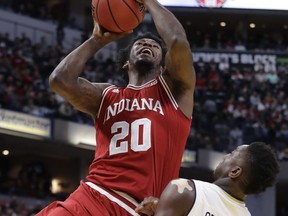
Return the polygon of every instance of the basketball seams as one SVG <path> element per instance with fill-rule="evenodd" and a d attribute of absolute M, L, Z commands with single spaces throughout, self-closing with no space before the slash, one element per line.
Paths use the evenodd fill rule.
<path fill-rule="evenodd" d="M 136 18 L 138 23 L 139 25 L 140 23 L 140 22 L 139 18 L 133 9 L 126 1 L 127 0 L 122 0 L 122 3 L 123 1 L 128 8 L 129 8 Z"/>
<path fill-rule="evenodd" d="M 118 33 L 132 30 L 136 27 L 142 22 L 144 15 L 142 10 L 141 5 L 134 0 L 92 0 L 92 9 L 93 17 L 99 24 L 101 26 L 108 31 L 114 32 L 118 32 Z"/>
<path fill-rule="evenodd" d="M 120 31 L 124 32 L 124 30 L 120 27 L 113 14 L 111 10 L 110 4 L 110 0 L 107 0 L 107 4 L 109 9 L 110 14 L 113 20 L 116 25 L 120 30 Z"/>

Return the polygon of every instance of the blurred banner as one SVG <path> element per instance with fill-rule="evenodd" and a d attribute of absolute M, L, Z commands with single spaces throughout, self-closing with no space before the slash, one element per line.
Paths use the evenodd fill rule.
<path fill-rule="evenodd" d="M 284 63 L 288 63 L 288 54 L 278 53 L 270 53 L 252 52 L 248 52 L 222 51 L 206 50 L 193 50 L 193 58 L 195 62 L 204 61 L 202 62 L 209 63 L 211 62 L 218 63 L 223 59 L 227 62 L 232 66 L 232 65 L 247 66 L 252 66 L 257 63 L 260 63 L 264 65 L 267 64 L 271 64 L 271 66 L 275 66 L 278 64 Z"/>
<path fill-rule="evenodd" d="M 261 9 L 270 10 L 288 10 L 288 1 L 286 0 L 275 0 L 271 1 L 267 0 L 266 1 L 260 0 L 211 0 L 180 0 L 182 1 L 176 0 L 158 0 L 160 3 L 166 6 L 187 7 L 200 7 L 217 8 L 221 7 L 222 8 L 244 9 L 258 9 L 263 10 Z"/>
<path fill-rule="evenodd" d="M 50 138 L 51 134 L 51 120 L 49 119 L 43 118 L 17 112 L 0 109 L 0 129 L 4 129 L 12 131 L 20 132 L 32 135 L 35 135 L 47 138 Z"/>

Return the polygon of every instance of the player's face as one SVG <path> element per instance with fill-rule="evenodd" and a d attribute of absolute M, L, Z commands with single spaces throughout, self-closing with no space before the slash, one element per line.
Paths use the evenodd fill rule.
<path fill-rule="evenodd" d="M 148 63 L 149 61 L 154 67 L 157 65 L 159 65 L 162 59 L 162 49 L 160 45 L 155 41 L 152 39 L 147 38 L 143 38 L 138 40 L 134 43 L 130 53 L 130 60 L 133 65 L 133 63 L 135 64 L 138 62 Z"/>
<path fill-rule="evenodd" d="M 225 155 L 222 161 L 222 162 L 219 163 L 214 172 L 214 177 L 216 181 L 217 179 L 227 177 L 229 173 L 233 167 L 238 166 L 242 167 L 245 166 L 247 158 L 247 149 L 248 145 L 242 145 L 238 147 L 235 150 L 230 153 Z"/>

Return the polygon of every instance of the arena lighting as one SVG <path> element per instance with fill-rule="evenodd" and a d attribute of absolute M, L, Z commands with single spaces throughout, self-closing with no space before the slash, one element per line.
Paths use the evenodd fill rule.
<path fill-rule="evenodd" d="M 95 143 L 95 139 L 93 144 L 89 143 L 84 143 L 82 142 L 78 143 L 77 147 L 78 147 L 89 150 L 95 150 L 95 145 L 96 147 Z"/>
<path fill-rule="evenodd" d="M 89 125 L 80 124 L 75 122 L 70 122 L 58 119 L 57 118 L 54 122 L 54 135 L 53 133 L 54 138 L 60 140 L 64 140 L 68 143 L 72 144 L 76 146 L 80 143 L 95 146 L 96 141 L 95 140 L 96 133 L 94 127 Z M 65 130 L 65 133 L 61 132 Z"/>
<path fill-rule="evenodd" d="M 250 23 L 249 26 L 251 28 L 255 28 L 256 26 L 256 24 L 254 23 Z"/>
<path fill-rule="evenodd" d="M 31 139 L 40 140 L 44 140 L 44 138 L 36 135 L 33 135 L 20 132 L 11 131 L 3 129 L 0 129 L 0 133 L 1 133 L 14 136 L 19 137 L 27 138 Z"/>
<path fill-rule="evenodd" d="M 44 140 L 45 138 L 40 136 L 29 134 L 24 133 L 20 132 L 13 131 L 9 130 L 3 129 L 0 128 L 0 133 L 1 133 L 14 136 L 19 137 L 32 139 L 37 140 Z"/>
<path fill-rule="evenodd" d="M 2 153 L 2 155 L 7 156 L 8 156 L 10 152 L 8 151 L 10 150 L 3 150 Z"/>
<path fill-rule="evenodd" d="M 60 183 L 61 181 L 60 179 L 54 178 L 53 178 L 51 182 L 51 192 L 54 193 L 58 193 L 62 192 L 62 188 Z"/>
<path fill-rule="evenodd" d="M 220 26 L 222 27 L 226 27 L 226 22 L 220 22 Z"/>

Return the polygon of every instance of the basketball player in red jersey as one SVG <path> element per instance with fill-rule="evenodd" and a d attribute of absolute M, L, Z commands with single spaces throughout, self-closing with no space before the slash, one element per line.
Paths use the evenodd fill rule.
<path fill-rule="evenodd" d="M 195 84 L 195 74 L 190 46 L 183 28 L 175 16 L 155 0 L 140 0 L 152 16 L 158 32 L 166 45 L 167 51 L 165 58 L 165 65 L 160 65 L 164 56 L 161 45 L 158 39 L 149 35 L 142 36 L 133 41 L 123 68 L 127 69 L 129 84 L 124 88 L 104 83 L 93 83 L 79 77 L 83 70 L 85 64 L 94 54 L 108 43 L 126 35 L 107 32 L 104 33 L 96 22 L 92 36 L 60 62 L 51 75 L 49 80 L 52 89 L 63 97 L 79 110 L 90 114 L 95 121 L 96 137 L 96 148 L 95 157 L 90 167 L 86 181 L 81 181 L 80 186 L 63 202 L 54 202 L 37 214 L 54 216 L 79 215 L 111 216 L 116 215 L 140 215 L 133 210 L 143 198 L 149 196 L 159 197 L 162 191 L 170 180 L 178 177 L 181 161 L 191 124 L 193 105 L 193 96 Z"/>

